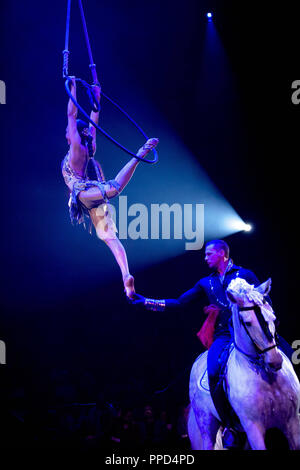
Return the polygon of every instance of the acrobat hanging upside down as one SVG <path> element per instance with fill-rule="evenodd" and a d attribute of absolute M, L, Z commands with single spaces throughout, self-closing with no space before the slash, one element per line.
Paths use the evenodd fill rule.
<path fill-rule="evenodd" d="M 86 215 L 90 220 L 90 232 L 93 224 L 99 239 L 103 240 L 111 250 L 121 270 L 126 295 L 132 299 L 135 293 L 134 279 L 129 270 L 126 252 L 116 234 L 117 230 L 110 211 L 109 200 L 119 194 L 129 182 L 140 160 L 133 157 L 121 170 L 113 180 L 105 181 L 101 166 L 93 157 L 96 151 L 96 131 L 95 127 L 77 118 L 77 108 L 70 98 L 68 105 L 68 124 L 65 135 L 69 145 L 69 150 L 62 163 L 62 174 L 70 192 L 69 207 L 70 216 L 72 223 L 84 223 Z M 137 152 L 137 157 L 144 158 L 158 143 L 158 139 L 154 138 L 148 140 Z M 93 88 L 96 99 L 100 101 L 101 90 L 100 85 L 94 85 Z M 89 118 L 98 125 L 99 111 L 92 111 Z M 75 77 L 72 77 L 71 94 L 76 101 L 76 84 Z M 90 160 L 93 165 L 89 165 Z"/>

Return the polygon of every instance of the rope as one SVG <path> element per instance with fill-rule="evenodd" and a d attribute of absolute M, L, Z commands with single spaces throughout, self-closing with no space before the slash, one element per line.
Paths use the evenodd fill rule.
<path fill-rule="evenodd" d="M 70 14 L 71 8 L 71 0 L 68 0 L 67 9 L 66 31 L 65 38 L 65 48 L 63 52 L 63 78 L 66 78 L 65 85 L 66 90 L 69 97 L 90 123 L 115 145 L 129 155 L 143 162 L 151 164 L 158 162 L 158 155 L 156 149 L 152 149 L 154 156 L 153 160 L 139 157 L 117 141 L 104 130 L 94 122 L 86 112 L 79 104 L 71 94 L 70 87 L 71 78 L 68 73 L 69 45 Z M 90 62 L 89 67 L 90 67 L 94 85 L 98 84 L 98 80 L 96 70 L 96 64 L 94 64 L 87 28 L 85 17 L 81 0 L 78 0 L 86 43 Z M 100 112 L 100 105 L 96 98 L 92 87 L 85 81 L 77 78 L 76 81 L 80 82 L 86 89 L 93 112 Z M 133 124 L 146 140 L 149 138 L 138 124 L 130 117 L 128 113 L 109 97 L 101 92 L 101 95 L 106 99 L 114 106 Z"/>
<path fill-rule="evenodd" d="M 92 52 L 89 39 L 86 22 L 83 8 L 81 0 L 79 0 L 79 5 L 81 16 L 83 27 L 86 42 L 87 46 L 90 63 L 89 66 L 90 67 L 94 85 L 98 83 L 98 81 L 96 69 L 96 65 L 93 60 Z"/>
<path fill-rule="evenodd" d="M 63 61 L 64 59 L 63 66 L 63 78 L 66 78 L 68 75 L 68 64 L 69 52 L 68 48 L 69 46 L 69 36 L 70 18 L 71 4 L 71 0 L 68 0 L 67 11 L 66 27 L 65 40 L 65 47 L 63 53 Z"/>
<path fill-rule="evenodd" d="M 70 99 L 72 100 L 75 105 L 82 113 L 88 121 L 108 139 L 119 148 L 131 156 L 143 162 L 151 164 L 158 162 L 158 155 L 156 149 L 151 149 L 154 154 L 154 159 L 152 160 L 145 159 L 138 156 L 129 150 L 117 141 L 111 136 L 102 128 L 94 122 L 82 107 L 75 99 L 72 95 L 70 90 L 69 85 L 72 80 L 69 76 L 65 83 L 65 87 Z M 106 95 L 103 93 L 100 94 L 110 101 L 113 105 L 117 107 L 142 134 L 147 141 L 148 137 L 145 133 L 129 115 L 118 105 Z"/>

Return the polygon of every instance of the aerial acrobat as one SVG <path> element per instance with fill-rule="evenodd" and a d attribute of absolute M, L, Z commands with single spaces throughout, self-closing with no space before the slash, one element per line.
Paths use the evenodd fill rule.
<path fill-rule="evenodd" d="M 129 182 L 139 162 L 155 163 L 157 159 L 157 153 L 152 161 L 145 158 L 151 150 L 154 150 L 158 142 L 157 138 L 148 139 L 144 132 L 137 125 L 123 110 L 105 95 L 101 91 L 92 57 L 81 0 L 78 0 L 90 59 L 90 63 L 93 79 L 92 87 L 82 80 L 68 75 L 68 43 L 71 0 L 68 0 L 68 6 L 66 40 L 64 53 L 64 64 L 63 75 L 66 79 L 66 89 L 69 95 L 69 99 L 67 111 L 68 123 L 66 130 L 66 138 L 69 145 L 69 149 L 62 163 L 62 172 L 64 180 L 70 191 L 69 210 L 72 223 L 84 223 L 86 215 L 90 220 L 90 231 L 93 224 L 99 239 L 103 240 L 111 250 L 121 270 L 125 292 L 128 298 L 133 298 L 135 294 L 134 279 L 129 270 L 125 248 L 116 235 L 117 230 L 110 211 L 109 200 L 119 194 Z M 113 139 L 98 126 L 101 94 L 107 98 L 124 113 L 147 139 L 146 143 L 134 154 Z M 113 180 L 105 181 L 101 166 L 94 158 L 96 150 L 96 128 L 120 148 L 132 156 L 130 160 L 119 172 Z M 76 81 L 80 82 L 86 87 L 92 102 L 92 110 L 89 117 L 77 102 L 76 93 Z M 90 123 L 77 118 L 78 107 Z M 92 171 L 88 162 L 91 161 Z"/>

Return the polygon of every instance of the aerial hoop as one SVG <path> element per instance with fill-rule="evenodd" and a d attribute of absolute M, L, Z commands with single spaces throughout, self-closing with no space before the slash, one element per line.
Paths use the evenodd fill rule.
<path fill-rule="evenodd" d="M 88 121 L 108 139 L 121 150 L 133 157 L 143 162 L 151 164 L 158 162 L 158 154 L 155 148 L 152 151 L 154 155 L 153 161 L 151 160 L 139 157 L 121 144 L 111 136 L 102 128 L 93 121 L 88 114 L 71 94 L 70 86 L 72 79 L 68 72 L 68 62 L 70 53 L 68 48 L 69 38 L 70 17 L 71 7 L 71 0 L 68 0 L 66 25 L 65 48 L 63 51 L 63 78 L 66 78 L 65 87 L 68 95 L 75 105 L 82 113 Z M 83 9 L 82 0 L 78 0 L 85 38 L 87 46 L 90 63 L 89 68 L 90 66 L 93 82 L 91 86 L 84 80 L 77 78 L 76 81 L 82 84 L 85 88 L 88 95 L 92 110 L 96 112 L 100 111 L 100 104 L 96 98 L 93 90 L 93 86 L 94 85 L 99 85 L 96 69 L 96 64 L 94 63 Z M 123 109 L 114 101 L 101 91 L 101 95 L 106 99 L 124 115 L 136 128 L 143 136 L 147 140 L 149 138 L 137 123 L 131 118 L 127 112 Z"/>

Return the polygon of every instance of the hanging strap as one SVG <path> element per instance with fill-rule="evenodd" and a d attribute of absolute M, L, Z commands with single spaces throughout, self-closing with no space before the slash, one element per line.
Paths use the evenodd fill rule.
<path fill-rule="evenodd" d="M 66 27 L 65 40 L 65 47 L 63 51 L 63 78 L 67 78 L 68 76 L 68 66 L 69 52 L 68 47 L 69 49 L 69 35 L 70 21 L 71 1 L 72 0 L 68 0 L 67 11 Z"/>
<path fill-rule="evenodd" d="M 96 64 L 94 63 L 90 44 L 87 28 L 84 12 L 81 0 L 77 0 L 79 1 L 79 5 L 82 22 L 85 38 L 88 51 L 89 59 L 90 62 L 89 67 L 91 68 L 91 72 L 94 85 L 99 84 L 97 76 L 96 68 Z"/>
<path fill-rule="evenodd" d="M 79 6 L 84 34 L 88 51 L 89 59 L 90 62 L 89 67 L 91 68 L 91 72 L 94 85 L 99 83 L 96 70 L 96 65 L 93 60 L 92 52 L 89 39 L 87 27 L 83 8 L 82 1 L 78 0 L 79 2 Z M 68 60 L 70 52 L 69 51 L 69 40 L 70 22 L 71 4 L 71 0 L 68 0 L 67 7 L 66 31 L 65 36 L 65 47 L 63 51 L 63 78 L 67 78 L 69 74 L 68 73 Z"/>
<path fill-rule="evenodd" d="M 71 0 L 68 0 L 67 9 L 66 31 L 65 38 L 65 48 L 63 51 L 63 78 L 66 78 L 65 85 L 67 93 L 77 108 L 81 111 L 88 121 L 108 139 L 114 144 L 126 153 L 142 162 L 152 164 L 158 162 L 158 155 L 156 149 L 152 149 L 154 156 L 153 160 L 139 157 L 121 144 L 112 137 L 93 121 L 90 117 L 74 98 L 71 93 L 70 86 L 72 80 L 68 73 L 69 45 L 70 14 L 71 8 Z M 89 56 L 91 72 L 94 86 L 99 84 L 96 71 L 96 64 L 94 64 L 87 28 L 85 17 L 81 0 L 78 0 L 84 32 L 86 42 Z M 95 97 L 92 87 L 83 80 L 77 78 L 76 81 L 80 82 L 86 89 L 90 100 L 93 111 L 98 112 L 100 109 L 100 105 Z M 107 99 L 114 106 L 131 122 L 146 139 L 148 139 L 148 137 L 138 124 L 115 102 L 102 92 L 101 95 Z"/>

